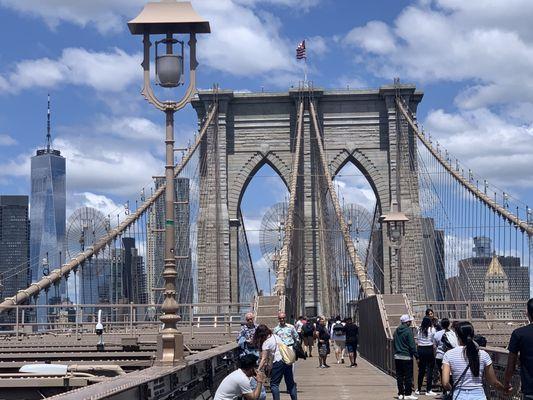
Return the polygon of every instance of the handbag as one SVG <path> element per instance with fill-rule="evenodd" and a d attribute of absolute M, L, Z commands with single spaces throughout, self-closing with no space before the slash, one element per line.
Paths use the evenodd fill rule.
<path fill-rule="evenodd" d="M 465 375 L 467 371 L 470 367 L 470 364 L 468 364 L 460 376 L 457 380 L 457 381 L 452 384 L 452 386 L 451 390 L 447 394 L 443 395 L 442 400 L 453 400 L 454 397 L 453 396 L 455 389 L 460 381 L 462 380 Z"/>
<path fill-rule="evenodd" d="M 296 360 L 296 354 L 294 350 L 291 346 L 288 346 L 283 343 L 279 343 L 278 347 L 284 363 L 288 365 L 292 365 Z"/>

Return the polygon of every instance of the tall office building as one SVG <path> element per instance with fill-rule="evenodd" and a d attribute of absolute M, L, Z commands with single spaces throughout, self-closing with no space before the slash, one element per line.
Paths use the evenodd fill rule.
<path fill-rule="evenodd" d="M 175 178 L 176 197 L 175 214 L 175 236 L 176 240 L 175 247 L 176 265 L 178 273 L 176 280 L 176 302 L 181 303 L 193 303 L 193 276 L 190 243 L 190 208 L 189 203 L 190 193 L 189 178 Z M 154 205 L 149 215 L 148 224 L 147 253 L 147 275 L 148 297 L 149 303 L 159 303 L 163 297 L 160 289 L 164 287 L 164 280 L 162 276 L 164 268 L 164 250 L 165 238 L 164 231 L 165 211 L 164 198 L 162 195 Z M 156 178 L 156 189 L 164 184 L 164 178 Z"/>
<path fill-rule="evenodd" d="M 444 231 L 435 229 L 434 218 L 421 218 L 422 235 L 423 239 L 422 252 L 424 271 L 424 285 L 426 292 L 426 298 L 441 301 L 445 300 L 446 288 L 445 266 L 444 249 Z"/>
<path fill-rule="evenodd" d="M 509 303 L 511 299 L 510 298 L 509 282 L 508 277 L 499 261 L 497 256 L 493 255 L 487 271 L 485 275 L 485 284 L 484 301 L 492 304 L 485 305 L 484 310 L 486 318 L 493 319 L 510 319 L 513 307 Z"/>
<path fill-rule="evenodd" d="M 463 259 L 458 261 L 459 273 L 459 298 L 456 300 L 475 301 L 485 301 L 486 279 L 486 275 L 493 258 L 490 238 L 484 237 L 476 237 L 474 240 L 473 257 Z M 521 265 L 521 261 L 519 257 L 507 256 L 496 256 L 507 278 L 510 301 L 517 302 L 526 302 L 529 298 L 529 277 L 528 268 Z M 475 318 L 483 318 L 484 314 L 480 306 L 472 306 L 473 311 L 472 316 Z M 522 310 L 512 310 L 513 317 L 520 318 L 522 314 Z"/>
<path fill-rule="evenodd" d="M 52 149 L 51 144 L 50 121 L 50 101 L 48 101 L 48 122 L 45 148 L 37 150 L 36 155 L 31 158 L 31 200 L 30 219 L 31 223 L 30 242 L 30 261 L 32 281 L 36 281 L 43 276 L 43 260 L 47 260 L 50 269 L 58 268 L 64 262 L 65 248 L 66 202 L 66 184 L 65 179 L 66 163 L 59 150 Z M 38 320 L 44 323 L 44 308 L 38 312 Z M 38 304 L 44 304 L 45 300 L 43 296 L 39 296 Z"/>
<path fill-rule="evenodd" d="M 29 230 L 28 207 L 28 196 L 0 196 L 0 298 L 14 296 L 18 290 L 28 287 L 30 283 L 29 256 Z M 9 316 L 3 316 L 1 320 L 4 321 L 14 319 Z"/>

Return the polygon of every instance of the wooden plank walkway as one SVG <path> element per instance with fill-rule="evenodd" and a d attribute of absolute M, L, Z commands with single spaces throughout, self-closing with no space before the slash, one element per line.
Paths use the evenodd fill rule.
<path fill-rule="evenodd" d="M 357 360 L 358 364 L 357 368 L 347 368 L 346 364 L 337 364 L 333 354 L 328 357 L 328 364 L 332 367 L 324 369 L 318 368 L 318 356 L 298 361 L 295 368 L 295 377 L 298 387 L 298 400 L 336 399 L 341 400 L 389 400 L 395 398 L 397 392 L 395 379 L 375 367 L 360 357 Z M 286 392 L 280 397 L 284 400 L 289 400 L 290 396 Z M 282 380 L 281 388 L 286 389 Z M 267 394 L 267 399 L 271 399 L 271 394 Z"/>

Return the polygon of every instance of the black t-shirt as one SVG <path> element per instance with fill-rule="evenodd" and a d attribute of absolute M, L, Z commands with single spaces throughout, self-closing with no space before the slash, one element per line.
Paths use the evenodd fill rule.
<path fill-rule="evenodd" d="M 330 335 L 328 331 L 324 326 L 320 325 L 319 324 L 317 328 L 319 340 L 329 341 L 330 339 Z"/>
<path fill-rule="evenodd" d="M 517 329 L 513 331 L 508 347 L 509 352 L 516 354 L 519 354 L 522 389 L 523 394 L 533 395 L 533 324 L 528 325 Z"/>
<path fill-rule="evenodd" d="M 346 343 L 354 343 L 358 341 L 358 327 L 356 324 L 352 323 L 350 324 L 346 324 L 344 328 L 345 328 L 346 338 Z"/>

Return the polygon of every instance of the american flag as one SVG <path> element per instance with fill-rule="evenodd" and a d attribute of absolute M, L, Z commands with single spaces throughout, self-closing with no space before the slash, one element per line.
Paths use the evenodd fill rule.
<path fill-rule="evenodd" d="M 296 56 L 297 60 L 305 59 L 307 58 L 306 51 L 305 40 L 304 40 L 300 43 L 299 43 L 296 49 Z"/>

